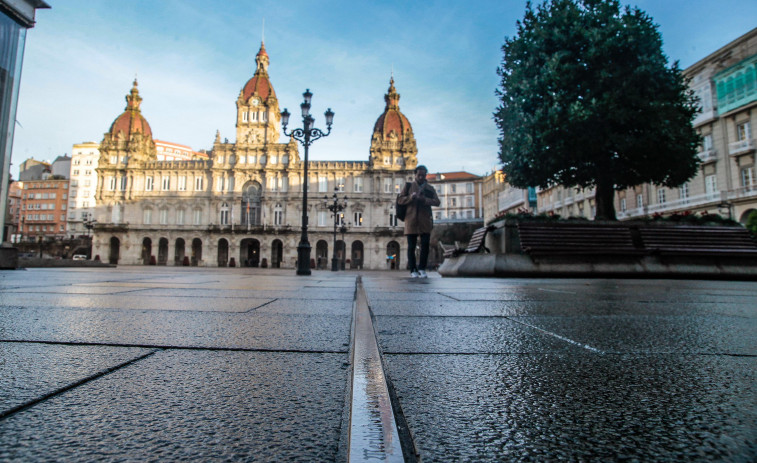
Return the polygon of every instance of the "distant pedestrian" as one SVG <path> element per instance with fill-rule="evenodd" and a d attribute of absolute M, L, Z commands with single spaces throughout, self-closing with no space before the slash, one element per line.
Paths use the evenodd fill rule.
<path fill-rule="evenodd" d="M 428 170 L 424 165 L 416 166 L 414 181 L 406 184 L 397 200 L 398 204 L 407 206 L 404 224 L 404 233 L 407 237 L 408 247 L 408 266 L 411 272 L 411 278 L 427 278 L 426 272 L 429 250 L 430 236 L 433 226 L 432 206 L 440 206 L 440 201 L 434 188 L 427 183 L 426 178 Z M 416 263 L 416 249 L 418 238 L 420 236 L 420 253 L 419 262 Z"/>

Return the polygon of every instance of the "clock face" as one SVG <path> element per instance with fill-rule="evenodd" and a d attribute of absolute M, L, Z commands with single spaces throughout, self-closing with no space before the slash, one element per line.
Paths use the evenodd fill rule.
<path fill-rule="evenodd" d="M 253 99 L 252 104 L 254 106 L 258 106 L 259 102 L 259 100 L 257 99 Z"/>

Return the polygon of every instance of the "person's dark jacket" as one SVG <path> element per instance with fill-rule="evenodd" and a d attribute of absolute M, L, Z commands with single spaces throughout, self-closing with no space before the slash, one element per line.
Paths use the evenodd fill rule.
<path fill-rule="evenodd" d="M 415 181 L 409 183 L 409 188 L 405 185 L 397 201 L 402 205 L 407 205 L 407 209 L 404 224 L 404 235 L 431 233 L 433 226 L 432 206 L 440 206 L 440 201 L 434 188 L 426 182 L 421 186 Z M 417 199 L 413 200 L 413 194 L 419 191 L 422 192 Z"/>

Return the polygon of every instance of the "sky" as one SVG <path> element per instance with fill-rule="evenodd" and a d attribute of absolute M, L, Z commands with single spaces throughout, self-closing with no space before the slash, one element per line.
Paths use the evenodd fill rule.
<path fill-rule="evenodd" d="M 19 96 L 11 172 L 17 179 L 19 163 L 29 158 L 53 161 L 57 156 L 71 153 L 73 144 L 89 141 L 100 142 L 115 118 L 123 112 L 134 77 L 138 77 L 142 113 L 151 126 L 154 138 L 191 146 L 194 150 L 211 149 L 216 132 L 233 142 L 235 138 L 236 100 L 242 87 L 254 74 L 256 56 L 263 38 L 270 58 L 269 75 L 281 108 L 287 107 L 293 115 L 290 128 L 301 126 L 298 107 L 306 88 L 314 94 L 311 113 L 316 115 L 316 127 L 324 128 L 323 113 L 330 107 L 335 113 L 332 134 L 310 146 L 310 160 L 368 160 L 372 128 L 385 107 L 384 97 L 392 74 L 401 97 L 400 108 L 412 124 L 419 152 L 418 160 L 433 172 L 467 171 L 481 176 L 498 168 L 498 132 L 492 116 L 498 104 L 495 93 L 505 37 L 512 37 L 525 10 L 526 0 L 371 0 L 323 0 L 319 2 L 264 0 L 46 0 L 53 8 L 37 11 L 35 28 L 28 30 Z M 665 54 L 684 69 L 757 26 L 757 2 L 751 0 L 639 0 L 621 2 L 645 10 L 659 26 Z"/>

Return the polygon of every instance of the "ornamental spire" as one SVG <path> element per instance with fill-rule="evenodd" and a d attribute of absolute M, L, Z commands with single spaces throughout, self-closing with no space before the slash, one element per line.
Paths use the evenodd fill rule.
<path fill-rule="evenodd" d="M 138 88 L 138 82 L 136 76 L 133 82 L 133 86 L 129 94 L 125 98 L 127 102 L 126 110 L 139 111 L 139 107 L 141 103 L 142 99 L 139 95 Z"/>
<path fill-rule="evenodd" d="M 267 75 L 267 71 L 269 63 L 269 57 L 265 49 L 264 43 L 265 42 L 261 41 L 261 46 L 259 51 L 256 56 L 256 74 L 262 73 Z"/>
<path fill-rule="evenodd" d="M 386 110 L 390 109 L 399 110 L 399 104 L 400 94 L 396 90 L 394 86 L 393 71 L 392 72 L 392 76 L 390 79 L 390 85 L 387 94 L 385 94 Z"/>

